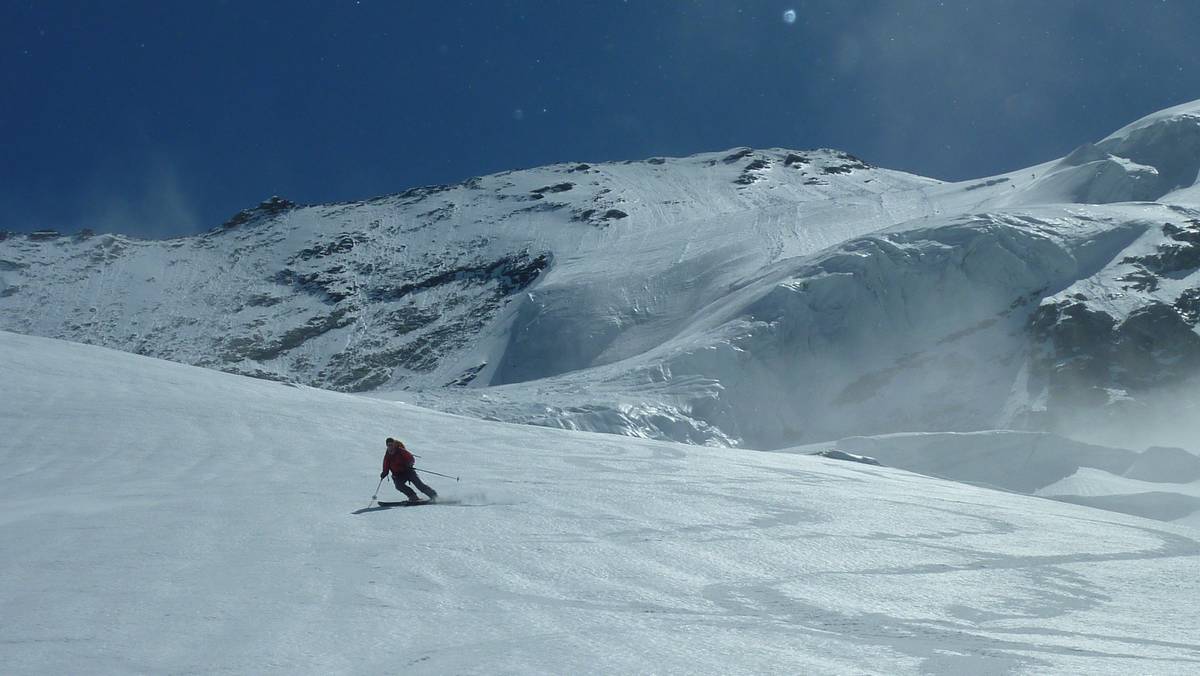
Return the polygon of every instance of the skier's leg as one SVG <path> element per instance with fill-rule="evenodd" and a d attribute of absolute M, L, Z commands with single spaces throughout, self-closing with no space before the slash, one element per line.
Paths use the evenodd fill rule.
<path fill-rule="evenodd" d="M 431 499 L 437 498 L 437 492 L 422 482 L 415 470 L 410 468 L 404 475 L 403 480 L 412 484 Z"/>
<path fill-rule="evenodd" d="M 415 470 L 412 470 L 410 480 L 416 488 L 426 495 L 431 499 L 435 499 L 437 496 L 437 492 L 422 481 L 417 474 Z"/>
<path fill-rule="evenodd" d="M 397 472 L 393 471 L 392 476 L 394 484 L 397 490 L 403 493 L 409 501 L 418 501 L 419 499 L 418 495 L 404 483 L 408 480 L 408 476 Z"/>

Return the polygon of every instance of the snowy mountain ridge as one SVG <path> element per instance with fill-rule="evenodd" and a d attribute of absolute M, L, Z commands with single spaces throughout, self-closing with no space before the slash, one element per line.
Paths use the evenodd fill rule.
<path fill-rule="evenodd" d="M 837 151 L 748 150 L 626 163 L 567 164 L 500 174 L 355 203 L 304 207 L 271 200 L 203 236 L 151 243 L 115 236 L 9 236 L 0 242 L 0 329 L 87 342 L 218 369 L 406 400 L 481 417 L 708 444 L 776 448 L 854 435 L 1015 427 L 1094 435 L 1112 443 L 1181 445 L 1193 438 L 1197 404 L 1190 386 L 1200 369 L 1200 187 L 1200 102 L 1149 116 L 1059 160 L 992 178 L 950 184 L 879 168 Z"/>
<path fill-rule="evenodd" d="M 884 207 L 878 194 L 930 182 L 894 172 L 871 170 L 854 158 L 830 151 L 803 154 L 739 149 L 731 152 L 615 165 L 568 164 L 472 179 L 458 185 L 421 188 L 361 203 L 299 207 L 277 197 L 236 216 L 222 227 L 199 237 L 142 242 L 116 235 L 59 237 L 47 232 L 8 238 L 4 243 L 4 328 L 98 343 L 134 352 L 351 391 L 403 385 L 440 386 L 479 375 L 451 357 L 552 264 L 557 278 L 645 278 L 676 267 L 678 276 L 694 276 L 724 252 L 769 260 L 784 255 L 784 249 L 814 250 L 842 240 L 845 229 L 872 229 Z M 787 236 L 781 223 L 797 203 L 824 202 L 849 191 L 858 196 L 830 206 L 850 213 L 833 226 Z M 717 238 L 693 236 L 690 231 L 705 227 L 702 235 L 718 234 L 727 224 L 724 214 L 765 232 L 743 244 L 734 232 Z M 50 303 L 66 289 L 83 294 L 81 304 Z M 520 367 L 509 362 L 498 380 L 519 378 Z M 648 271 L 611 253 L 640 256 Z M 670 253 L 673 261 L 657 262 L 652 254 Z"/>

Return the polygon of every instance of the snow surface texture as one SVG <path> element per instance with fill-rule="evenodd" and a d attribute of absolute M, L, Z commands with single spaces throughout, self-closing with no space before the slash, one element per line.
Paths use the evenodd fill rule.
<path fill-rule="evenodd" d="M 458 185 L 421 188 L 364 202 L 302 207 L 274 198 L 204 236 L 146 243 L 118 236 L 0 235 L 0 329 L 76 340 L 233 372 L 391 398 L 485 418 L 712 445 L 779 448 L 858 435 L 1021 428 L 1061 433 L 1104 445 L 1193 447 L 1200 432 L 1197 376 L 1200 372 L 1200 190 L 1200 102 L 1148 116 L 1059 160 L 1004 175 L 952 184 L 873 167 L 839 151 L 752 150 L 606 164 L 563 164 L 472 179 Z"/>
<path fill-rule="evenodd" d="M 0 663 L 5 674 L 102 673 L 607 674 L 611 673 L 1000 674 L 1193 674 L 1200 668 L 1200 543 L 1193 529 L 916 475 L 896 469 L 795 454 L 712 448 L 471 420 L 394 403 L 226 374 L 98 348 L 0 332 L 0 539 Z M 450 503 L 405 510 L 368 508 L 385 436 L 401 436 L 429 468 L 463 475 L 462 483 L 425 475 Z"/>

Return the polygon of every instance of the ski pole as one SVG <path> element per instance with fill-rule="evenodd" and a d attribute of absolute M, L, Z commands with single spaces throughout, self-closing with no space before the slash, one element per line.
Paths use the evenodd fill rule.
<path fill-rule="evenodd" d="M 368 504 L 366 508 L 370 508 L 371 504 L 373 504 L 377 498 L 378 491 L 381 486 L 383 481 L 385 477 L 381 477 L 376 489 L 372 496 L 371 500 Z"/>
<path fill-rule="evenodd" d="M 459 477 L 440 473 L 424 469 L 420 469 L 420 471 L 442 477 L 454 479 L 456 482 L 459 481 Z M 414 470 L 419 469 L 414 467 Z"/>

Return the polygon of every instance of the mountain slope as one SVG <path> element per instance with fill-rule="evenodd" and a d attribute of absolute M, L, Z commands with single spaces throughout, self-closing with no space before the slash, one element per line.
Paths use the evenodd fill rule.
<path fill-rule="evenodd" d="M 272 200 L 202 237 L 157 242 L 37 234 L 0 240 L 0 329 L 84 341 L 218 369 L 406 400 L 482 417 L 706 444 L 775 448 L 859 434 L 1021 428 L 1048 430 L 1124 446 L 1189 445 L 1196 434 L 1200 369 L 1200 202 L 1195 201 L 1200 138 L 1200 101 L 1147 117 L 1059 160 L 988 179 L 950 184 L 871 167 L 841 152 L 749 149 L 632 163 L 557 165 L 420 189 L 360 203 L 303 207 Z"/>
<path fill-rule="evenodd" d="M 781 261 L 705 309 L 680 336 L 620 364 L 504 388 L 488 388 L 485 400 L 456 392 L 403 393 L 403 399 L 479 416 L 706 443 L 738 442 L 762 449 L 852 435 L 912 431 L 967 431 L 1015 426 L 1109 435 L 1108 443 L 1188 445 L 1194 437 L 1187 413 L 1198 405 L 1187 389 L 1197 373 L 1191 356 L 1199 339 L 1189 318 L 1177 312 L 1176 293 L 1194 279 L 1143 287 L 1126 279 L 1137 264 L 1125 261 L 1132 252 L 1156 250 L 1172 228 L 1189 228 L 1190 215 L 1164 205 L 1033 206 L 996 213 L 913 221 L 815 254 Z M 1073 313 L 1080 307 L 1104 307 L 1104 332 L 1080 325 Z M 1083 425 L 1084 415 L 1107 423 Z"/>
<path fill-rule="evenodd" d="M 278 198 L 242 213 L 221 228 L 199 237 L 147 243 L 113 235 L 61 237 L 46 233 L 0 241 L 0 303 L 4 329 L 84 341 L 179 361 L 346 390 L 442 385 L 473 380 L 495 384 L 535 378 L 621 358 L 656 343 L 731 284 L 768 261 L 820 248 L 926 211 L 920 191 L 934 181 L 870 167 L 847 155 L 832 152 L 739 151 L 607 165 L 562 165 L 476 178 L 459 185 L 421 188 L 361 203 L 299 207 Z M 559 349 L 531 364 L 524 355 L 559 333 Z M 521 336 L 532 323 L 542 327 L 533 337 Z"/>
<path fill-rule="evenodd" d="M 0 561 L 0 659 L 7 673 L 83 672 L 572 673 L 738 671 L 808 673 L 1192 673 L 1200 659 L 1196 534 L 1191 529 L 917 476 L 906 472 L 805 456 L 689 446 L 476 421 L 397 404 L 223 374 L 91 347 L 0 332 L 0 428 L 0 530 L 7 554 Z M 375 483 L 383 436 L 401 436 L 431 468 L 463 475 L 462 485 L 428 475 L 450 504 L 399 510 L 362 510 Z"/>

